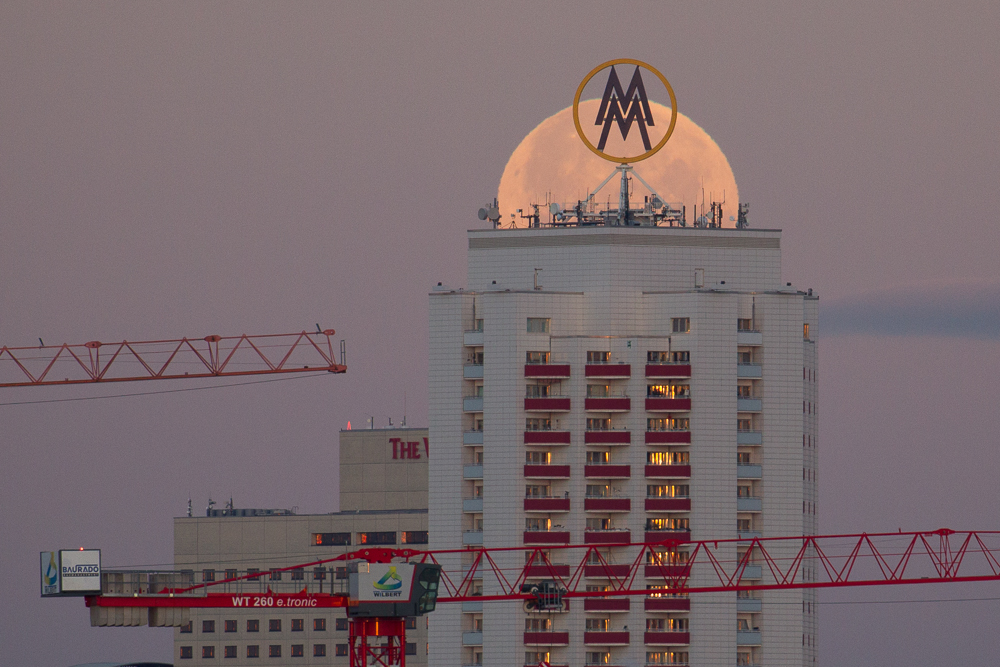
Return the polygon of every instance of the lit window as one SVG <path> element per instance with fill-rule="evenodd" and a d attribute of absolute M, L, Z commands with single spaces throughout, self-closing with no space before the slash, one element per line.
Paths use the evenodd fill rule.
<path fill-rule="evenodd" d="M 281 645 L 269 645 L 269 657 L 273 658 L 277 657 L 281 657 L 282 654 Z"/>
<path fill-rule="evenodd" d="M 336 656 L 348 656 L 348 644 L 336 644 Z"/>
<path fill-rule="evenodd" d="M 304 580 L 304 568 L 296 568 L 291 571 L 291 581 L 300 581 Z"/>
<path fill-rule="evenodd" d="M 259 632 L 259 620 L 255 619 L 247 619 L 247 625 L 246 630 L 248 633 L 252 633 Z"/>
<path fill-rule="evenodd" d="M 291 619 L 291 632 L 297 632 L 304 631 L 304 619 Z"/>
<path fill-rule="evenodd" d="M 319 533 L 313 534 L 313 546 L 346 546 L 351 544 L 351 532 L 345 532 L 343 533 Z"/>
<path fill-rule="evenodd" d="M 551 430 L 551 418 L 526 418 L 525 423 L 525 429 L 528 431 Z"/>
<path fill-rule="evenodd" d="M 810 339 L 809 323 L 804 323 L 803 326 L 803 339 L 808 340 Z"/>
<path fill-rule="evenodd" d="M 203 620 L 202 627 L 202 633 L 215 633 L 215 620 Z"/>
<path fill-rule="evenodd" d="M 586 429 L 589 431 L 602 431 L 611 429 L 611 418 L 587 418 L 586 425 Z"/>
<path fill-rule="evenodd" d="M 401 544 L 428 544 L 429 541 L 428 536 L 428 531 L 403 531 L 401 535 Z"/>
<path fill-rule="evenodd" d="M 550 318 L 527 318 L 527 333 L 550 333 Z"/>
<path fill-rule="evenodd" d="M 238 647 L 234 645 L 229 645 L 224 647 L 224 658 L 238 658 Z"/>
<path fill-rule="evenodd" d="M 325 568 L 320 567 L 316 567 L 313 571 L 313 581 L 322 581 L 326 579 L 327 572 Z"/>
<path fill-rule="evenodd" d="M 587 351 L 587 364 L 606 364 L 610 362 L 610 352 L 602 351 Z"/>
<path fill-rule="evenodd" d="M 282 624 L 281 623 L 281 619 L 269 619 L 269 632 L 280 632 Z"/>
<path fill-rule="evenodd" d="M 548 631 L 552 630 L 552 620 L 549 618 L 533 618 L 525 618 L 525 631 Z"/>
<path fill-rule="evenodd" d="M 236 569 L 229 569 L 225 570 L 225 578 L 228 579 L 233 579 L 237 577 L 238 573 Z"/>
<path fill-rule="evenodd" d="M 647 485 L 647 497 L 654 498 L 658 497 L 669 498 L 679 497 L 680 498 L 685 498 L 689 496 L 689 485 Z"/>
<path fill-rule="evenodd" d="M 612 493 L 610 485 L 602 485 L 588 484 L 586 487 L 586 497 L 591 498 L 601 498 L 610 497 Z"/>
<path fill-rule="evenodd" d="M 208 646 L 202 646 L 202 659 L 209 658 L 215 658 L 215 647 L 210 645 Z"/>
<path fill-rule="evenodd" d="M 587 618 L 585 621 L 585 630 L 593 632 L 605 632 L 609 630 L 610 623 L 610 619 L 605 617 L 606 618 Z"/>
<path fill-rule="evenodd" d="M 300 644 L 292 644 L 291 647 L 291 657 L 304 657 L 304 645 Z"/>
<path fill-rule="evenodd" d="M 532 384 L 526 386 L 525 396 L 528 398 L 542 398 L 550 396 L 550 385 L 546 384 Z"/>
<path fill-rule="evenodd" d="M 599 398 L 608 397 L 610 394 L 610 387 L 607 385 L 588 384 L 587 387 L 587 391 L 586 396 L 589 398 Z"/>
<path fill-rule="evenodd" d="M 215 571 L 207 569 L 203 570 L 202 577 L 203 582 L 215 582 Z"/>
<path fill-rule="evenodd" d="M 335 622 L 335 627 L 337 631 L 345 631 L 349 629 L 349 620 L 346 618 L 337 618 Z"/>
<path fill-rule="evenodd" d="M 590 665 L 603 665 L 610 664 L 610 652 L 585 652 L 586 660 L 585 664 Z"/>
<path fill-rule="evenodd" d="M 380 531 L 376 532 L 367 532 L 359 533 L 359 544 L 392 545 L 396 544 L 396 533 L 393 531 Z"/>
<path fill-rule="evenodd" d="M 237 632 L 237 620 L 225 620 L 225 632 L 230 633 Z"/>
<path fill-rule="evenodd" d="M 551 458 L 551 452 L 545 451 L 526 451 L 526 464 L 545 465 L 550 464 Z M 483 487 L 476 487 L 477 489 L 481 489 Z"/>
<path fill-rule="evenodd" d="M 314 631 L 325 631 L 327 626 L 325 618 L 315 618 L 313 623 L 314 627 Z"/>
<path fill-rule="evenodd" d="M 282 574 L 281 570 L 277 569 L 272 569 L 269 574 L 269 581 L 280 581 L 282 578 Z"/>
<path fill-rule="evenodd" d="M 686 333 L 690 332 L 690 319 L 686 317 L 681 318 L 672 318 L 672 333 Z"/>
<path fill-rule="evenodd" d="M 416 629 L 417 623 L 416 617 L 407 617 L 405 621 L 405 625 L 406 629 Z"/>
<path fill-rule="evenodd" d="M 647 454 L 647 463 L 650 465 L 687 465 L 691 462 L 689 452 L 657 451 L 649 451 Z"/>
<path fill-rule="evenodd" d="M 525 523 L 526 531 L 547 531 L 550 529 L 551 523 L 550 519 L 546 518 L 526 518 Z"/>
<path fill-rule="evenodd" d="M 313 644 L 313 657 L 323 657 L 327 655 L 326 650 L 326 644 Z M 343 655 L 347 655 L 346 650 L 345 651 Z M 344 645 L 345 649 L 348 645 Z"/>
<path fill-rule="evenodd" d="M 179 632 L 183 634 L 192 633 L 193 631 L 193 623 L 194 622 L 190 621 L 179 627 L 180 628 Z"/>
<path fill-rule="evenodd" d="M 193 647 L 189 646 L 181 646 L 179 655 L 180 659 L 193 659 Z"/>
<path fill-rule="evenodd" d="M 249 576 L 248 575 L 248 580 L 255 581 L 259 580 L 259 574 L 260 570 L 257 568 L 248 568 L 247 572 Z"/>
<path fill-rule="evenodd" d="M 537 364 L 549 364 L 550 352 L 546 351 L 526 351 L 526 363 L 530 365 Z"/>
<path fill-rule="evenodd" d="M 551 497 L 551 487 L 547 485 L 526 485 L 525 490 L 525 498 L 547 498 Z"/>
<path fill-rule="evenodd" d="M 647 385 L 647 397 L 654 398 L 668 398 L 673 399 L 690 398 L 690 385 Z"/>
<path fill-rule="evenodd" d="M 610 460 L 610 451 L 586 451 L 586 464 L 596 465 L 607 464 Z"/>
<path fill-rule="evenodd" d="M 260 656 L 259 645 L 247 645 L 247 658 L 259 658 Z"/>

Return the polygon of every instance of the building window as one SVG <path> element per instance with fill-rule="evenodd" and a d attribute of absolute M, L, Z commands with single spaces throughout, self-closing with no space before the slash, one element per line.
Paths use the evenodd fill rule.
<path fill-rule="evenodd" d="M 202 625 L 202 633 L 215 633 L 215 620 L 203 620 Z"/>
<path fill-rule="evenodd" d="M 610 664 L 610 652 L 586 652 L 585 657 L 585 664 L 590 665 L 603 665 Z"/>
<path fill-rule="evenodd" d="M 260 656 L 259 649 L 259 645 L 247 645 L 247 658 L 259 658 Z"/>
<path fill-rule="evenodd" d="M 647 497 L 652 498 L 662 497 L 665 498 L 675 498 L 673 497 L 684 498 L 689 497 L 689 485 L 647 485 Z"/>
<path fill-rule="evenodd" d="M 189 646 L 181 646 L 179 655 L 180 659 L 193 659 L 193 647 Z"/>
<path fill-rule="evenodd" d="M 675 351 L 671 353 L 671 363 L 675 363 L 684 364 L 690 363 L 690 351 Z"/>
<path fill-rule="evenodd" d="M 327 575 L 326 568 L 318 567 L 313 569 L 313 581 L 322 581 L 326 579 L 326 573 Z"/>
<path fill-rule="evenodd" d="M 416 647 L 416 643 L 411 643 L 407 642 L 405 646 L 405 655 L 416 655 L 417 653 Z"/>
<path fill-rule="evenodd" d="M 252 633 L 259 632 L 259 620 L 255 619 L 247 619 L 246 630 L 248 633 Z"/>
<path fill-rule="evenodd" d="M 281 581 L 282 577 L 282 572 L 278 569 L 271 569 L 269 573 L 269 581 Z"/>
<path fill-rule="evenodd" d="M 346 618 L 337 618 L 335 621 L 335 629 L 338 631 L 345 631 L 349 629 L 349 620 Z"/>
<path fill-rule="evenodd" d="M 586 451 L 586 464 L 599 465 L 610 463 L 610 451 Z"/>
<path fill-rule="evenodd" d="M 228 645 L 224 647 L 224 658 L 238 658 L 238 647 L 235 645 Z"/>
<path fill-rule="evenodd" d="M 336 656 L 348 656 L 348 644 L 336 644 Z"/>
<path fill-rule="evenodd" d="M 257 581 L 260 579 L 259 574 L 260 570 L 257 568 L 248 568 L 247 572 L 249 581 Z"/>
<path fill-rule="evenodd" d="M 542 333 L 546 334 L 550 332 L 550 318 L 527 318 L 527 333 Z"/>
<path fill-rule="evenodd" d="M 587 351 L 587 364 L 606 364 L 610 362 L 610 351 Z"/>
<path fill-rule="evenodd" d="M 586 430 L 591 431 L 603 431 L 611 429 L 611 418 L 587 418 L 586 423 Z"/>
<path fill-rule="evenodd" d="M 551 430 L 552 427 L 551 418 L 526 418 L 525 423 L 525 430 L 530 431 L 546 431 Z"/>
<path fill-rule="evenodd" d="M 690 385 L 647 385 L 647 397 L 654 398 L 667 398 L 671 399 L 686 398 L 690 398 Z"/>
<path fill-rule="evenodd" d="M 375 532 L 367 532 L 359 533 L 359 544 L 380 545 L 392 545 L 396 544 L 396 533 L 393 531 L 377 531 Z"/>
<path fill-rule="evenodd" d="M 646 518 L 645 531 L 690 531 L 690 519 L 686 518 Z"/>
<path fill-rule="evenodd" d="M 549 663 L 550 659 L 550 652 L 525 652 L 525 665 L 537 665 L 543 662 Z"/>
<path fill-rule="evenodd" d="M 296 568 L 291 571 L 291 581 L 300 581 L 304 580 L 304 568 Z"/>
<path fill-rule="evenodd" d="M 215 647 L 210 645 L 208 646 L 202 646 L 202 659 L 209 658 L 215 658 Z"/>
<path fill-rule="evenodd" d="M 304 619 L 291 619 L 291 632 L 299 632 L 304 631 Z"/>
<path fill-rule="evenodd" d="M 525 397 L 528 398 L 543 398 L 551 396 L 550 385 L 546 384 L 531 384 L 526 386 Z"/>
<path fill-rule="evenodd" d="M 339 532 L 337 533 L 319 533 L 313 534 L 313 546 L 346 546 L 351 545 L 351 532 Z"/>
<path fill-rule="evenodd" d="M 647 454 L 647 464 L 652 465 L 687 465 L 691 462 L 689 452 L 661 451 L 649 451 Z"/>
<path fill-rule="evenodd" d="M 532 532 L 535 531 L 547 531 L 550 529 L 551 523 L 550 519 L 546 518 L 526 518 L 525 521 L 526 531 Z"/>
<path fill-rule="evenodd" d="M 314 631 L 325 631 L 327 627 L 326 618 L 315 618 L 313 623 Z"/>
<path fill-rule="evenodd" d="M 300 644 L 292 644 L 291 647 L 291 657 L 304 657 L 304 645 Z"/>
<path fill-rule="evenodd" d="M 737 325 L 738 331 L 754 331 L 753 323 L 751 318 L 737 318 Z"/>
<path fill-rule="evenodd" d="M 550 359 L 550 352 L 546 351 L 526 351 L 526 364 L 530 365 L 543 364 L 548 364 Z"/>
<path fill-rule="evenodd" d="M 228 581 L 228 579 L 235 579 L 238 575 L 237 569 L 225 569 L 225 577 Z"/>
<path fill-rule="evenodd" d="M 205 569 L 207 570 L 203 570 L 202 576 L 203 582 L 215 582 L 215 571 L 210 569 Z"/>
<path fill-rule="evenodd" d="M 334 573 L 335 579 L 340 580 L 348 580 L 347 566 L 339 566 L 335 568 Z"/>
<path fill-rule="evenodd" d="M 527 451 L 525 457 L 525 461 L 527 464 L 542 465 L 548 465 L 551 461 L 551 452 L 545 451 Z M 477 489 L 481 489 L 483 487 L 476 487 Z"/>
<path fill-rule="evenodd" d="M 232 633 L 237 632 L 237 620 L 225 620 L 224 632 L 228 633 Z"/>
<path fill-rule="evenodd" d="M 281 645 L 269 645 L 269 657 L 274 658 L 283 656 L 282 655 Z"/>
<path fill-rule="evenodd" d="M 416 617 L 407 617 L 405 620 L 405 629 L 417 629 L 417 621 Z"/>
<path fill-rule="evenodd" d="M 281 632 L 281 619 L 269 619 L 269 632 Z"/>
<path fill-rule="evenodd" d="M 525 485 L 525 498 L 547 498 L 551 497 L 551 486 L 547 485 Z"/>
<path fill-rule="evenodd" d="M 690 318 L 684 317 L 682 318 L 672 318 L 672 333 L 686 333 L 690 332 Z"/>
<path fill-rule="evenodd" d="M 668 418 L 647 418 L 647 431 L 690 431 L 690 418 L 678 418 L 670 417 Z"/>
<path fill-rule="evenodd" d="M 183 634 L 193 633 L 193 623 L 194 622 L 190 621 L 180 627 L 179 633 Z"/>
<path fill-rule="evenodd" d="M 550 631 L 552 628 L 552 619 L 548 618 L 533 618 L 525 618 L 525 631 Z"/>
<path fill-rule="evenodd" d="M 809 340 L 810 336 L 809 325 L 810 327 L 809 323 L 804 323 L 803 326 L 803 339 L 805 340 Z"/>
<path fill-rule="evenodd" d="M 402 534 L 401 544 L 428 544 L 428 531 L 404 531 Z"/>

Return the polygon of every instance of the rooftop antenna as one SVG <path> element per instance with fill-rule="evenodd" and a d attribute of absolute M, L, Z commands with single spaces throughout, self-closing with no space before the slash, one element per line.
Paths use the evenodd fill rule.
<path fill-rule="evenodd" d="M 209 497 L 208 504 L 206 510 L 206 516 L 211 516 L 211 512 L 216 503 L 215 502 L 215 501 L 210 498 Z"/>
<path fill-rule="evenodd" d="M 187 517 L 193 517 L 193 511 L 192 500 L 189 494 L 189 498 L 187 502 Z"/>
<path fill-rule="evenodd" d="M 231 512 L 234 510 L 234 503 L 232 495 L 231 496 L 225 507 L 225 508 Z"/>
<path fill-rule="evenodd" d="M 484 207 L 480 208 L 478 212 L 478 216 L 480 220 L 489 220 L 494 228 L 498 227 L 501 216 L 498 205 L 498 200 L 494 198 L 493 202 Z"/>
<path fill-rule="evenodd" d="M 388 422 L 388 427 L 391 428 L 392 428 L 393 424 L 391 416 L 387 416 Z"/>
<path fill-rule="evenodd" d="M 404 428 L 406 427 L 406 392 L 404 388 L 404 398 L 403 413 L 403 417 L 401 427 Z"/>
<path fill-rule="evenodd" d="M 534 290 L 538 291 L 544 289 L 538 282 L 538 273 L 544 269 L 535 267 L 534 270 Z"/>

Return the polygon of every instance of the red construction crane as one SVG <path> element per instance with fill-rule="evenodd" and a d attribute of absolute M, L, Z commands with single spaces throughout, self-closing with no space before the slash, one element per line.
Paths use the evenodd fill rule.
<path fill-rule="evenodd" d="M 369 549 L 262 573 L 256 572 L 219 581 L 195 583 L 191 572 L 103 571 L 100 594 L 85 596 L 94 621 L 103 609 L 125 608 L 148 609 L 150 625 L 178 625 L 182 616 L 156 612 L 196 607 L 347 608 L 350 619 L 351 666 L 360 667 L 371 664 L 405 667 L 405 617 L 432 611 L 436 603 L 521 600 L 528 612 L 565 612 L 573 598 L 582 598 L 586 611 L 627 611 L 632 596 L 644 596 L 644 608 L 651 611 L 684 611 L 690 609 L 689 595 L 701 593 L 1000 580 L 1000 531 L 957 531 L 941 529 L 932 531 L 691 541 L 669 540 L 658 542 L 421 551 L 406 549 Z M 278 584 L 271 573 L 316 570 L 334 561 L 348 563 L 350 591 L 323 590 L 325 577 Z M 410 586 L 410 597 L 400 599 L 422 607 L 395 607 L 382 596 L 397 583 Z M 411 566 L 431 566 L 434 582 L 419 586 L 416 577 L 396 576 L 396 569 Z M 608 547 L 637 547 L 637 555 L 627 563 L 610 563 L 602 550 Z M 457 573 L 439 570 L 438 559 L 461 554 L 465 562 Z M 510 552 L 526 553 L 523 566 L 508 570 L 497 564 Z M 608 590 L 586 590 L 586 577 L 601 577 L 609 581 Z M 491 594 L 483 595 L 472 589 L 473 580 L 490 581 Z M 366 597 L 366 587 L 374 586 L 374 597 Z M 668 638 L 686 644 L 687 637 Z M 634 586 L 640 575 L 643 587 Z"/>
<path fill-rule="evenodd" d="M 28 347 L 0 347 L 0 387 L 14 387 L 173 379 L 185 379 L 322 371 L 346 373 L 344 343 L 340 343 L 340 360 L 335 359 L 332 337 L 336 332 L 332 329 L 316 331 L 284 334 L 225 336 L 212 335 L 201 338 L 104 343 L 95 341 L 80 344 Z"/>

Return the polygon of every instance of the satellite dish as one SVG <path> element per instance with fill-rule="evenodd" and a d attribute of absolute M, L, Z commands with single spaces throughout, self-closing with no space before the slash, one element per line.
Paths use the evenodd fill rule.
<path fill-rule="evenodd" d="M 660 208 L 664 203 L 657 194 L 652 196 L 651 203 L 652 208 Z"/>
<path fill-rule="evenodd" d="M 557 215 L 561 213 L 561 208 L 558 203 L 552 202 L 549 207 L 550 213 L 553 215 Z"/>
<path fill-rule="evenodd" d="M 481 220 L 486 220 L 487 218 L 488 213 L 486 209 L 481 207 L 478 211 L 478 218 Z"/>
<path fill-rule="evenodd" d="M 734 221 L 737 219 L 733 216 L 730 216 L 729 219 L 730 221 Z"/>
<path fill-rule="evenodd" d="M 495 222 L 500 219 L 501 215 L 498 208 L 494 207 L 490 207 L 486 212 L 486 217 L 492 221 Z"/>

